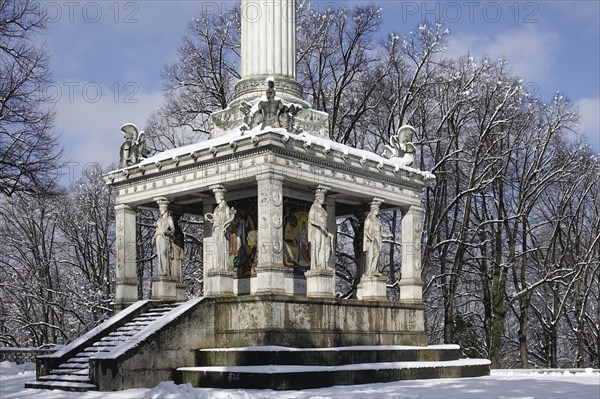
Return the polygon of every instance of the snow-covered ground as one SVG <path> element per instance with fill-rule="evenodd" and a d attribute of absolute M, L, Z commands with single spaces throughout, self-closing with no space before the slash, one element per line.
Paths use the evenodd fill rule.
<path fill-rule="evenodd" d="M 413 398 L 455 398 L 468 399 L 483 398 L 487 399 L 502 398 L 548 398 L 571 399 L 600 399 L 600 373 L 591 369 L 578 373 L 563 371 L 548 373 L 540 373 L 521 370 L 493 370 L 491 376 L 474 378 L 402 381 L 401 382 L 345 386 L 297 391 L 247 390 L 232 390 L 201 388 L 193 388 L 189 385 L 176 385 L 171 382 L 162 382 L 157 387 L 149 389 L 134 389 L 117 392 L 94 392 L 78 393 L 72 392 L 25 389 L 24 383 L 35 379 L 35 366 L 31 364 L 18 365 L 10 362 L 1 362 L 0 367 L 0 399 L 20 399 L 24 398 L 43 399 L 175 399 L 336 399 L 365 399 L 369 398 L 384 399 Z"/>

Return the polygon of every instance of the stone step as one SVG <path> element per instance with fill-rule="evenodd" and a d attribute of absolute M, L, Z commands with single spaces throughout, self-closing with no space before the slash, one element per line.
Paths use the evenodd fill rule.
<path fill-rule="evenodd" d="M 144 329 L 148 325 L 176 308 L 179 304 L 173 304 L 172 303 L 158 306 L 138 315 L 126 323 L 121 324 L 117 329 L 82 350 L 70 359 L 63 363 L 43 377 L 39 377 L 37 381 L 26 384 L 27 388 L 48 389 L 56 389 L 68 391 L 77 391 L 84 392 L 90 390 L 98 390 L 97 386 L 91 383 L 89 376 L 89 359 L 98 353 L 105 353 L 111 351 L 117 346 L 131 339 L 131 337 Z"/>
<path fill-rule="evenodd" d="M 54 381 L 36 381 L 32 382 L 25 383 L 25 388 L 41 389 L 58 390 L 78 392 L 86 392 L 92 390 L 98 390 L 98 388 L 95 384 L 76 382 Z"/>
<path fill-rule="evenodd" d="M 116 335 L 112 336 L 106 336 L 96 343 L 102 344 L 103 343 L 108 345 L 112 344 L 116 345 L 121 342 L 124 341 L 124 337 L 120 335 Z"/>
<path fill-rule="evenodd" d="M 138 317 L 133 319 L 125 325 L 137 325 L 144 324 L 142 323 L 148 324 L 153 321 L 159 318 L 157 317 Z"/>
<path fill-rule="evenodd" d="M 90 347 L 87 348 L 106 347 L 113 347 L 117 345 L 119 343 L 113 340 L 106 340 L 102 339 L 102 340 L 96 342 Z"/>
<path fill-rule="evenodd" d="M 89 355 L 88 357 L 78 356 L 83 354 L 81 353 L 80 353 L 75 356 L 76 357 L 71 358 L 66 362 L 71 363 L 83 363 L 87 364 L 89 360 Z"/>
<path fill-rule="evenodd" d="M 70 374 L 68 375 L 51 375 L 43 376 L 38 379 L 41 381 L 55 381 L 74 382 L 87 383 L 91 383 L 91 380 L 89 379 L 89 375 L 75 374 Z"/>
<path fill-rule="evenodd" d="M 425 347 L 411 346 L 361 346 L 329 348 L 295 348 L 275 346 L 218 349 L 201 349 L 196 354 L 196 365 L 207 366 L 220 366 L 281 365 L 328 366 L 348 364 L 392 362 L 427 361 L 441 361 L 458 360 L 460 356 L 460 347 L 456 345 L 434 345 Z"/>
<path fill-rule="evenodd" d="M 133 327 L 146 326 L 156 319 L 144 319 L 142 320 L 138 320 L 127 323 L 124 327 Z"/>
<path fill-rule="evenodd" d="M 162 306 L 164 307 L 159 307 L 151 309 L 146 312 L 142 313 L 142 315 L 150 315 L 159 313 L 162 314 L 166 313 L 175 308 L 175 306 Z"/>
<path fill-rule="evenodd" d="M 303 366 L 293 365 L 198 367 L 186 367 L 177 369 L 174 376 L 175 383 L 180 384 L 190 383 L 194 387 L 229 388 L 287 390 L 294 390 L 327 387 L 337 385 L 349 385 L 419 379 L 474 377 L 489 375 L 490 365 L 489 360 L 473 359 L 462 360 L 421 362 L 398 362 L 353 364 L 337 366 Z"/>
<path fill-rule="evenodd" d="M 89 368 L 84 368 L 86 369 L 76 369 L 78 370 L 72 369 L 55 369 L 50 371 L 50 374 L 57 375 L 80 375 L 89 376 Z"/>
<path fill-rule="evenodd" d="M 116 332 L 125 331 L 129 331 L 138 330 L 148 324 L 140 325 L 142 324 L 137 324 L 130 322 L 126 324 L 122 326 L 121 326 L 114 331 Z"/>
<path fill-rule="evenodd" d="M 88 367 L 84 368 L 60 368 L 60 367 L 50 371 L 50 374 L 61 375 L 89 375 L 89 369 Z"/>
<path fill-rule="evenodd" d="M 64 363 L 60 365 L 59 365 L 58 369 L 70 369 L 77 370 L 86 368 L 90 367 L 88 362 L 82 363 L 68 361 Z"/>
<path fill-rule="evenodd" d="M 87 348 L 83 351 L 88 354 L 89 357 L 93 357 L 95 354 L 108 352 L 114 348 L 113 346 L 96 346 L 98 347 L 93 347 Z"/>
<path fill-rule="evenodd" d="M 118 329 L 118 330 L 109 334 L 109 336 L 116 337 L 129 337 L 133 335 L 138 331 L 137 329 L 133 330 L 124 330 Z"/>

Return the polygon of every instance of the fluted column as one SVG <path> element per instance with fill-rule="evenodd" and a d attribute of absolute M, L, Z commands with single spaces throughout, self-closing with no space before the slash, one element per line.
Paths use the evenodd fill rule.
<path fill-rule="evenodd" d="M 422 230 L 423 208 L 416 206 L 411 206 L 403 213 L 402 224 L 402 259 L 400 289 L 400 302 L 422 303 L 422 290 L 423 282 L 421 278 L 421 246 Z"/>
<path fill-rule="evenodd" d="M 296 19 L 295 0 L 241 0 L 241 54 L 241 79 L 257 75 L 270 75 L 286 77 L 296 79 L 296 46 L 295 23 Z"/>
<path fill-rule="evenodd" d="M 234 104 L 242 100 L 251 101 L 263 96 L 267 88 L 266 77 L 274 77 L 277 95 L 285 100 L 300 104 L 304 107 L 308 107 L 308 103 L 304 102 L 302 88 L 296 80 L 296 0 L 241 0 L 241 80 L 236 84 Z"/>

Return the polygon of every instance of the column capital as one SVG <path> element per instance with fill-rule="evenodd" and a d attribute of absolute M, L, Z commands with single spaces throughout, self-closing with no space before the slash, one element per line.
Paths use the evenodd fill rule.
<path fill-rule="evenodd" d="M 405 215 L 409 213 L 424 213 L 424 207 L 420 204 L 410 204 L 412 205 L 408 205 L 400 207 L 401 212 L 404 216 Z"/>
<path fill-rule="evenodd" d="M 325 185 L 319 184 L 315 190 L 315 195 L 320 194 L 324 195 L 327 194 L 328 191 L 330 191 L 331 187 Z"/>
<path fill-rule="evenodd" d="M 226 193 L 227 191 L 227 190 L 224 186 L 220 184 L 215 184 L 217 185 L 212 185 L 208 187 L 213 193 L 221 192 Z"/>
<path fill-rule="evenodd" d="M 136 211 L 135 207 L 133 207 L 127 204 L 118 204 L 114 206 L 115 211 L 117 212 L 121 211 L 122 212 L 136 213 Z"/>
<path fill-rule="evenodd" d="M 266 171 L 268 172 L 257 173 L 256 178 L 257 182 L 261 182 L 266 180 L 277 181 L 283 181 L 285 177 L 281 174 L 273 171 Z"/>

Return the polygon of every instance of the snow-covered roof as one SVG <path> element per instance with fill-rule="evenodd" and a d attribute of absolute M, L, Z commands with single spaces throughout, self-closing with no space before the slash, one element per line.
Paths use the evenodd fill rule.
<path fill-rule="evenodd" d="M 435 176 L 431 173 L 407 166 L 402 158 L 386 158 L 369 151 L 355 148 L 327 139 L 304 133 L 297 134 L 291 133 L 282 128 L 271 128 L 261 129 L 257 127 L 251 130 L 245 131 L 235 130 L 228 134 L 192 144 L 167 150 L 143 160 L 138 164 L 110 172 L 109 175 L 123 171 L 135 171 L 141 168 L 148 168 L 166 161 L 170 161 L 188 156 L 201 153 L 205 151 L 212 151 L 216 153 L 218 147 L 227 145 L 233 148 L 242 142 L 250 140 L 254 143 L 259 143 L 261 136 L 273 134 L 280 136 L 281 141 L 286 143 L 290 140 L 294 140 L 300 143 L 304 148 L 317 147 L 326 153 L 333 151 L 338 152 L 342 158 L 354 157 L 359 159 L 361 163 L 372 162 L 380 168 L 387 166 L 393 168 L 395 172 L 402 170 L 421 176 L 427 180 L 434 180 Z"/>

